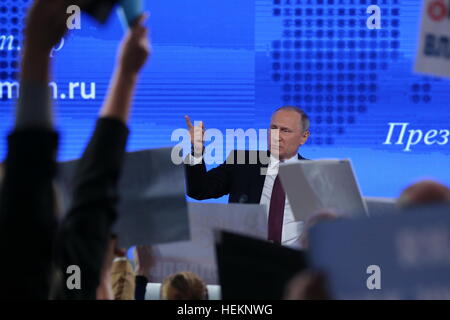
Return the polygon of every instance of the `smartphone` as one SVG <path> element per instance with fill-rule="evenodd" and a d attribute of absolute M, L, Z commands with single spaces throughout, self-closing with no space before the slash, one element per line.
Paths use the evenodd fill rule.
<path fill-rule="evenodd" d="M 142 0 L 120 0 L 119 5 L 117 9 L 117 14 L 125 31 L 132 26 L 143 12 L 143 4 Z"/>
<path fill-rule="evenodd" d="M 72 0 L 72 4 L 78 5 L 83 12 L 85 12 L 94 18 L 94 19 L 103 24 L 107 21 L 113 10 L 115 6 L 120 0 Z"/>

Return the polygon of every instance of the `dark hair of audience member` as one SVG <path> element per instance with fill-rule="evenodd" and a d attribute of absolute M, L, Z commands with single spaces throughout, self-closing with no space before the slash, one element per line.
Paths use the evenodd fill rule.
<path fill-rule="evenodd" d="M 327 279 L 323 273 L 318 271 L 310 270 L 306 270 L 299 273 L 287 284 L 285 293 L 284 300 L 327 300 L 331 299 L 329 292 Z"/>
<path fill-rule="evenodd" d="M 430 180 L 422 180 L 407 187 L 401 194 L 397 201 L 397 205 L 401 208 L 408 208 L 417 206 L 428 205 L 450 204 L 450 189 L 446 186 L 436 181 Z"/>
<path fill-rule="evenodd" d="M 304 228 L 299 240 L 300 244 L 300 247 L 305 250 L 308 249 L 309 245 L 309 232 L 311 228 L 321 222 L 325 221 L 338 219 L 340 216 L 336 213 L 333 211 L 324 209 L 312 215 L 308 218 L 307 219 L 304 225 Z"/>

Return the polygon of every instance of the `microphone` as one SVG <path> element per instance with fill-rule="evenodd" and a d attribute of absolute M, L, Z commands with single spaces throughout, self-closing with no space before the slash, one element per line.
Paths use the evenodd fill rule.
<path fill-rule="evenodd" d="M 244 194 L 240 196 L 238 203 L 246 203 L 248 200 L 248 196 L 245 194 Z"/>

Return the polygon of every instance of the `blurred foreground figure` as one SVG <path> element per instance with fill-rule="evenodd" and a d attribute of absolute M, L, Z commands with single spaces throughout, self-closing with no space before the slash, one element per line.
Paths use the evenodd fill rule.
<path fill-rule="evenodd" d="M 167 277 L 163 282 L 161 286 L 161 300 L 208 300 L 208 293 L 207 288 L 202 279 L 195 274 L 191 272 L 180 272 Z"/>
<path fill-rule="evenodd" d="M 309 237 L 309 233 L 310 229 L 319 223 L 325 221 L 334 220 L 340 218 L 340 216 L 336 213 L 330 210 L 322 210 L 312 215 L 306 220 L 305 227 L 299 239 L 300 244 L 300 248 L 304 249 L 304 250 L 308 249 L 309 245 L 309 242 L 308 237 Z"/>
<path fill-rule="evenodd" d="M 322 273 L 309 270 L 307 270 L 300 273 L 291 280 L 287 287 L 285 298 L 285 300 L 329 300 L 330 298 L 328 292 L 326 278 Z"/>
<path fill-rule="evenodd" d="M 15 126 L 8 138 L 8 150 L 0 192 L 0 248 L 5 257 L 14 262 L 14 269 L 7 263 L 0 264 L 0 273 L 4 275 L 0 299 L 46 299 L 50 297 L 58 299 L 95 299 L 102 275 L 102 270 L 112 226 L 117 218 L 116 205 L 118 200 L 117 187 L 129 131 L 127 125 L 133 96 L 138 76 L 150 53 L 147 29 L 143 25 L 145 17 L 141 16 L 126 36 L 119 51 L 118 61 L 107 97 L 101 109 L 94 132 L 79 164 L 74 181 L 75 188 L 71 208 L 62 221 L 60 209 L 55 203 L 54 180 L 56 173 L 56 158 L 58 143 L 58 134 L 54 128 L 51 96 L 49 87 L 51 63 L 50 54 L 53 47 L 59 42 L 66 32 L 66 10 L 69 0 L 35 0 L 29 11 L 26 24 L 21 64 L 20 93 L 16 108 Z M 80 276 L 74 277 L 73 288 L 69 287 L 70 273 L 79 270 Z"/>
<path fill-rule="evenodd" d="M 100 283 L 97 287 L 96 294 L 96 300 L 120 300 L 123 295 L 123 288 L 119 288 L 118 284 L 123 280 L 120 280 L 122 276 L 127 276 L 122 272 L 125 268 L 121 268 L 116 265 L 116 259 L 124 259 L 126 253 L 126 249 L 121 249 L 117 247 L 117 235 L 113 234 L 110 237 L 110 238 L 104 259 L 100 275 Z M 133 291 L 131 299 L 134 299 L 134 293 Z M 134 273 L 133 275 L 133 282 L 134 280 Z"/>
<path fill-rule="evenodd" d="M 58 135 L 53 126 L 53 113 L 49 87 L 51 62 L 49 57 L 52 49 L 66 33 L 65 1 L 38 0 L 34 2 L 27 17 L 21 61 L 20 86 L 19 98 L 16 105 L 16 115 L 14 128 L 8 137 L 8 148 L 1 185 L 0 202 L 0 249 L 4 257 L 14 264 L 3 262 L 0 266 L 2 276 L 0 299 L 47 299 L 50 290 L 51 266 L 53 255 L 53 246 L 58 224 L 57 213 L 54 204 L 53 180 L 56 173 L 56 156 L 58 141 Z"/>
<path fill-rule="evenodd" d="M 110 294 L 98 296 L 98 287 L 101 283 L 104 267 L 113 225 L 118 218 L 117 205 L 119 199 L 118 184 L 121 173 L 129 131 L 127 125 L 130 114 L 133 96 L 140 72 L 150 54 L 150 44 L 148 38 L 148 31 L 144 24 L 146 16 L 142 15 L 125 36 L 118 51 L 117 63 L 110 84 L 107 96 L 101 109 L 95 130 L 85 151 L 77 166 L 73 181 L 74 187 L 72 203 L 68 213 L 61 224 L 56 244 L 55 257 L 55 264 L 56 272 L 62 281 L 55 283 L 53 298 L 60 299 L 93 300 L 97 298 L 108 299 Z M 66 285 L 67 277 L 65 271 L 71 265 L 79 266 L 81 273 L 81 288 L 73 290 Z"/>
<path fill-rule="evenodd" d="M 450 204 L 450 189 L 446 186 L 438 182 L 431 180 L 424 180 L 411 185 L 406 188 L 401 194 L 397 202 L 398 206 L 402 208 L 407 208 L 415 206 L 423 205 L 446 204 Z"/>
<path fill-rule="evenodd" d="M 114 300 L 135 300 L 135 273 L 131 264 L 126 257 L 122 257 L 117 259 L 113 262 L 111 273 L 112 287 L 114 296 Z"/>
<path fill-rule="evenodd" d="M 153 247 L 148 245 L 137 245 L 134 252 L 135 266 L 135 300 L 145 300 L 146 291 L 147 285 L 151 279 L 151 272 L 156 263 L 156 258 L 155 251 Z"/>
<path fill-rule="evenodd" d="M 285 300 L 325 300 L 330 299 L 329 297 L 325 275 L 319 272 L 312 270 L 306 270 L 299 273 L 293 278 L 290 281 L 286 287 Z M 305 228 L 300 238 L 300 245 L 303 250 L 307 250 L 309 247 L 309 233 L 312 227 L 322 222 L 334 220 L 342 218 L 338 214 L 330 210 L 325 210 L 326 209 L 318 212 L 308 218 L 305 224 Z"/>

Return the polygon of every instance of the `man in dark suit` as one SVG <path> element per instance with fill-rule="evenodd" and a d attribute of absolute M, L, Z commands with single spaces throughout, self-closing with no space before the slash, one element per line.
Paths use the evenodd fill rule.
<path fill-rule="evenodd" d="M 309 126 L 309 118 L 302 109 L 292 106 L 285 106 L 276 110 L 271 117 L 269 140 L 269 151 L 233 151 L 228 157 L 226 162 L 208 172 L 202 157 L 204 128 L 202 123 L 198 126 L 193 126 L 188 116 L 185 117 L 190 134 L 192 146 L 192 153 L 188 156 L 186 168 L 187 190 L 188 195 L 197 200 L 216 198 L 229 194 L 229 202 L 262 204 L 266 205 L 268 212 L 268 239 L 277 243 L 282 243 L 288 245 L 297 243 L 303 227 L 303 222 L 295 221 L 289 202 L 286 197 L 278 175 L 278 166 L 281 161 L 285 163 L 300 160 L 306 160 L 298 153 L 298 149 L 306 142 L 310 135 Z"/>

